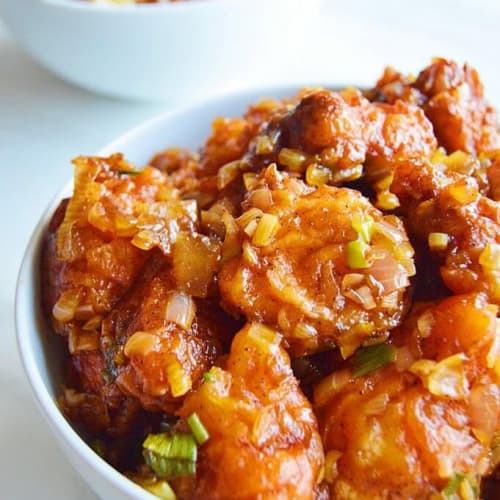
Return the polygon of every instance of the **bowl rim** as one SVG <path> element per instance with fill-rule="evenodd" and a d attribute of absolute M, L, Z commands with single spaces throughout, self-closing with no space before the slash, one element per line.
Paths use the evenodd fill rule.
<path fill-rule="evenodd" d="M 112 483 L 116 490 L 139 499 L 148 500 L 155 497 L 129 479 L 109 464 L 95 452 L 66 419 L 51 395 L 36 361 L 34 350 L 36 343 L 32 342 L 29 332 L 34 328 L 39 332 L 36 323 L 36 310 L 30 315 L 25 315 L 25 304 L 35 291 L 38 284 L 38 276 L 35 272 L 38 268 L 38 260 L 44 235 L 54 211 L 61 200 L 71 189 L 73 181 L 71 178 L 52 198 L 36 223 L 25 249 L 17 277 L 14 308 L 15 314 L 15 327 L 17 346 L 24 372 L 37 405 L 52 431 L 68 445 L 72 453 L 81 458 L 87 466 L 108 482 Z M 175 121 L 178 117 L 202 111 L 205 106 L 223 104 L 226 99 L 240 99 L 245 102 L 244 107 L 249 106 L 254 95 L 262 95 L 262 97 L 291 95 L 305 87 L 319 87 L 313 83 L 293 83 L 267 86 L 254 86 L 231 92 L 223 92 L 196 100 L 192 103 L 162 112 L 138 123 L 98 150 L 96 155 L 106 156 L 115 152 L 124 144 L 132 140 L 134 136 L 157 126 L 164 121 Z M 336 89 L 345 88 L 342 84 L 322 82 L 321 87 Z M 60 448 L 59 439 L 56 440 Z"/>
<path fill-rule="evenodd" d="M 95 3 L 91 1 L 79 0 L 37 0 L 41 3 L 58 8 L 64 8 L 70 10 L 84 11 L 107 12 L 112 11 L 116 13 L 131 14 L 136 14 L 139 12 L 150 12 L 156 10 L 174 9 L 178 10 L 186 10 L 198 8 L 207 4 L 221 6 L 233 5 L 237 3 L 242 3 L 246 0 L 192 0 L 177 2 L 147 3 L 135 4 L 121 4 L 121 5 L 110 3 Z"/>

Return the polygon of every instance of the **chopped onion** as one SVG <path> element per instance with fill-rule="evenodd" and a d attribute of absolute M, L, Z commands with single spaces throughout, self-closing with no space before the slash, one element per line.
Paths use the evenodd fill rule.
<path fill-rule="evenodd" d="M 307 184 L 313 186 L 320 186 L 328 183 L 332 179 L 332 175 L 331 170 L 319 164 L 313 163 L 307 167 L 305 175 L 305 179 Z"/>
<path fill-rule="evenodd" d="M 398 372 L 403 372 L 408 370 L 412 365 L 415 361 L 410 349 L 408 346 L 404 346 L 396 349 L 396 353 L 395 360 L 395 367 Z"/>
<path fill-rule="evenodd" d="M 138 331 L 129 337 L 124 347 L 124 353 L 127 357 L 136 356 L 145 356 L 148 354 L 157 350 L 159 346 L 159 337 L 151 333 L 142 331 Z"/>
<path fill-rule="evenodd" d="M 280 224 L 277 215 L 269 214 L 265 213 L 261 218 L 258 223 L 252 238 L 252 242 L 255 246 L 262 247 L 269 245 L 272 241 L 280 228 Z"/>
<path fill-rule="evenodd" d="M 498 386 L 494 384 L 476 384 L 471 389 L 469 399 L 469 412 L 470 422 L 476 436 L 483 444 L 488 445 L 491 441 L 495 432 L 498 419 L 500 415 L 500 391 Z"/>
<path fill-rule="evenodd" d="M 272 205 L 273 201 L 271 191 L 267 188 L 258 188 L 251 192 L 248 201 L 251 205 L 264 211 L 269 209 Z"/>
<path fill-rule="evenodd" d="M 365 275 L 357 273 L 349 273 L 343 276 L 341 285 L 344 290 L 350 289 L 360 284 L 365 279 Z"/>
<path fill-rule="evenodd" d="M 223 166 L 218 170 L 217 175 L 217 188 L 219 191 L 223 189 L 228 185 L 237 179 L 240 174 L 241 170 L 241 164 L 240 160 L 236 160 L 229 163 Z"/>
<path fill-rule="evenodd" d="M 178 397 L 185 395 L 192 387 L 192 380 L 189 374 L 177 360 L 177 359 L 170 358 L 167 365 L 167 377 L 171 391 L 173 397 Z"/>
<path fill-rule="evenodd" d="M 359 304 L 363 306 L 364 309 L 369 310 L 376 308 L 376 302 L 375 302 L 371 291 L 369 287 L 365 285 L 355 290 L 351 289 L 342 292 L 344 296 Z"/>
<path fill-rule="evenodd" d="M 399 261 L 389 254 L 387 254 L 381 259 L 377 259 L 373 261 L 369 271 L 370 275 L 378 281 L 383 286 L 384 294 L 388 294 L 395 291 L 405 288 L 409 285 L 408 274 L 405 268 Z"/>
<path fill-rule="evenodd" d="M 286 148 L 282 148 L 278 156 L 278 161 L 281 166 L 287 167 L 289 171 L 296 172 L 302 172 L 304 165 L 308 158 L 306 154 L 299 150 L 292 149 Z"/>
<path fill-rule="evenodd" d="M 196 305 L 193 298 L 181 292 L 172 292 L 169 298 L 165 314 L 165 319 L 176 324 L 180 327 L 186 330 L 190 329 L 196 313 Z"/>
<path fill-rule="evenodd" d="M 270 137 L 267 135 L 261 135 L 256 138 L 255 148 L 257 155 L 264 155 L 271 154 L 273 151 L 273 144 Z"/>
<path fill-rule="evenodd" d="M 61 323 L 65 323 L 71 321 L 74 317 L 77 310 L 80 298 L 80 293 L 78 289 L 70 289 L 63 292 L 54 306 L 53 305 L 52 313 L 55 319 Z"/>
<path fill-rule="evenodd" d="M 486 271 L 491 270 L 493 271 L 500 270 L 500 244 L 491 242 L 489 242 L 485 247 L 481 253 L 479 257 L 479 263 Z"/>
<path fill-rule="evenodd" d="M 429 248 L 433 251 L 441 251 L 445 250 L 448 246 L 450 239 L 449 235 L 445 233 L 435 232 L 431 232 L 428 237 L 428 242 Z"/>
<path fill-rule="evenodd" d="M 419 377 L 429 392 L 437 396 L 448 397 L 454 399 L 462 399 L 469 394 L 469 388 L 468 381 L 465 375 L 463 364 L 467 358 L 464 353 L 459 353 L 446 358 L 438 362 L 431 360 L 422 359 L 417 361 L 410 367 L 410 371 Z"/>

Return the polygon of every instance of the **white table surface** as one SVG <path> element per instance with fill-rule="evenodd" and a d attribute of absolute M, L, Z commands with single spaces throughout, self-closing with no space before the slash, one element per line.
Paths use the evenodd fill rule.
<path fill-rule="evenodd" d="M 62 82 L 33 63 L 9 37 L 0 20 L 0 260 L 2 267 L 0 278 L 0 333 L 2 340 L 0 351 L 0 492 L 1 499 L 88 500 L 97 498 L 71 469 L 56 445 L 35 406 L 17 354 L 13 319 L 15 283 L 23 252 L 32 230 L 48 201 L 71 174 L 70 159 L 77 154 L 94 152 L 126 129 L 165 108 L 163 104 L 131 103 L 93 95 Z M 317 37 L 304 42 L 314 44 L 313 56 L 306 58 L 296 67 L 284 71 L 283 77 L 289 81 L 309 80 L 371 84 L 387 63 L 416 73 L 432 56 L 440 55 L 468 61 L 478 68 L 484 80 L 490 100 L 496 105 L 500 105 L 500 67 L 496 53 L 500 44 L 495 31 L 500 21 L 500 8 L 495 1 L 442 0 L 414 2 L 419 7 L 403 8 L 404 2 L 392 2 L 394 9 L 386 8 L 391 2 L 351 2 L 348 7 L 334 0 L 326 0 L 327 5 Z"/>

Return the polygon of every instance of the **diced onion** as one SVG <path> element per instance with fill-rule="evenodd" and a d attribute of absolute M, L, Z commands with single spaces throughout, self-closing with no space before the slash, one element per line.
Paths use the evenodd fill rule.
<path fill-rule="evenodd" d="M 225 165 L 220 168 L 217 173 L 217 188 L 219 191 L 223 189 L 232 182 L 237 179 L 240 174 L 241 170 L 241 164 L 240 160 L 236 160 Z"/>
<path fill-rule="evenodd" d="M 190 329 L 196 313 L 196 305 L 193 298 L 181 292 L 172 292 L 169 298 L 165 314 L 165 320 L 173 322 L 183 329 L 188 330 Z"/>
<path fill-rule="evenodd" d="M 257 155 L 264 155 L 271 154 L 273 151 L 273 144 L 269 136 L 267 135 L 261 135 L 256 138 L 256 151 Z"/>
<path fill-rule="evenodd" d="M 431 232 L 428 237 L 428 244 L 430 249 L 434 251 L 441 251 L 445 250 L 448 246 L 450 239 L 448 234 L 444 233 L 436 232 Z"/>
<path fill-rule="evenodd" d="M 459 353 L 446 358 L 438 362 L 431 360 L 422 359 L 417 361 L 410 367 L 410 371 L 419 377 L 429 392 L 437 396 L 448 397 L 454 399 L 461 399 L 467 396 L 469 392 L 468 380 L 465 376 L 463 364 L 467 358 L 464 353 Z"/>
<path fill-rule="evenodd" d="M 299 150 L 292 149 L 286 148 L 282 148 L 278 156 L 278 161 L 281 166 L 287 167 L 289 171 L 296 172 L 302 172 L 305 163 L 307 159 L 307 155 Z"/>
<path fill-rule="evenodd" d="M 262 247 L 269 245 L 278 231 L 280 226 L 279 222 L 278 217 L 272 214 L 264 214 L 259 221 L 257 226 L 253 235 L 252 242 L 255 246 Z"/>
<path fill-rule="evenodd" d="M 305 179 L 307 184 L 313 186 L 320 186 L 326 184 L 331 180 L 332 176 L 331 170 L 319 164 L 313 163 L 307 167 L 305 175 Z"/>
<path fill-rule="evenodd" d="M 344 296 L 357 303 L 363 306 L 364 309 L 369 310 L 376 308 L 376 302 L 375 302 L 371 291 L 369 287 L 365 285 L 354 290 L 354 289 L 347 290 L 342 292 Z"/>
<path fill-rule="evenodd" d="M 192 387 L 192 380 L 188 373 L 179 362 L 175 359 L 170 359 L 167 366 L 167 377 L 171 391 L 173 397 L 180 397 L 186 394 Z"/>
<path fill-rule="evenodd" d="M 80 293 L 78 289 L 70 289 L 63 292 L 54 306 L 52 310 L 52 314 L 57 321 L 64 323 L 71 321 L 74 317 L 77 310 L 80 298 Z"/>
<path fill-rule="evenodd" d="M 496 243 L 489 242 L 485 247 L 481 253 L 479 257 L 479 264 L 484 268 L 482 269 L 493 271 L 500 270 L 500 244 Z"/>
<path fill-rule="evenodd" d="M 158 336 L 148 332 L 138 331 L 129 337 L 124 347 L 124 353 L 127 357 L 136 356 L 145 356 L 148 354 L 157 350 L 159 346 L 159 338 Z"/>

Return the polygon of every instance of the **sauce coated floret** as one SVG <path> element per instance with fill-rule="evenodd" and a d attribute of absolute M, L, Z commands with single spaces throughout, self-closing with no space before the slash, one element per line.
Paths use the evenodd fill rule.
<path fill-rule="evenodd" d="M 237 220 L 242 248 L 242 253 L 224 264 L 218 276 L 222 301 L 229 310 L 234 310 L 255 321 L 262 321 L 281 330 L 293 356 L 298 356 L 338 346 L 344 356 L 348 356 L 365 341 L 374 336 L 383 336 L 399 324 L 405 309 L 405 291 L 414 272 L 412 248 L 401 223 L 396 217 L 383 215 L 355 190 L 325 186 L 314 188 L 287 174 L 278 172 L 274 165 L 267 169 L 243 203 L 245 211 Z"/>
<path fill-rule="evenodd" d="M 138 170 L 118 154 L 108 158 L 80 157 L 75 160 L 75 188 L 72 197 L 61 204 L 48 227 L 42 258 L 42 295 L 47 318 L 68 348 L 68 378 L 59 403 L 67 417 L 101 440 L 105 458 L 150 491 L 162 497 L 217 499 L 336 499 L 449 498 L 465 500 L 480 498 L 480 484 L 500 463 L 500 137 L 494 111 L 487 102 L 476 70 L 437 58 L 414 79 L 388 69 L 373 90 L 363 93 L 351 87 L 338 92 L 317 88 L 304 89 L 289 99 L 260 101 L 240 117 L 219 117 L 198 153 L 172 147 L 153 156 L 150 165 Z"/>
<path fill-rule="evenodd" d="M 374 88 L 368 94 L 371 98 L 391 103 L 401 100 L 421 105 L 426 115 L 432 123 L 439 143 L 449 152 L 459 150 L 475 154 L 500 148 L 500 132 L 495 111 L 485 98 L 483 86 L 477 71 L 466 64 L 462 67 L 455 62 L 444 59 L 436 59 L 433 63 L 423 70 L 414 81 L 392 70 L 387 70 Z"/>
<path fill-rule="evenodd" d="M 452 297 L 432 306 L 421 306 L 407 321 L 395 339 L 396 348 L 395 363 L 357 378 L 351 368 L 347 367 L 328 376 L 315 388 L 315 409 L 318 416 L 326 454 L 325 477 L 331 488 L 331 498 L 381 499 L 386 498 L 431 498 L 442 491 L 456 478 L 456 492 L 477 491 L 480 479 L 491 471 L 490 448 L 494 434 L 498 430 L 500 413 L 499 368 L 498 355 L 500 332 L 498 328 L 497 307 L 488 304 L 484 295 L 477 294 Z"/>
<path fill-rule="evenodd" d="M 315 499 L 314 490 L 320 479 L 320 473 L 323 463 L 323 453 L 316 420 L 309 403 L 301 391 L 291 369 L 289 356 L 280 345 L 282 339 L 278 333 L 255 322 L 246 326 L 235 336 L 225 368 L 212 368 L 207 379 L 199 389 L 187 397 L 179 413 L 184 418 L 196 412 L 211 437 L 200 448 L 199 466 L 192 498 L 210 498 L 222 500 L 259 498 L 264 499 L 287 498 Z"/>

